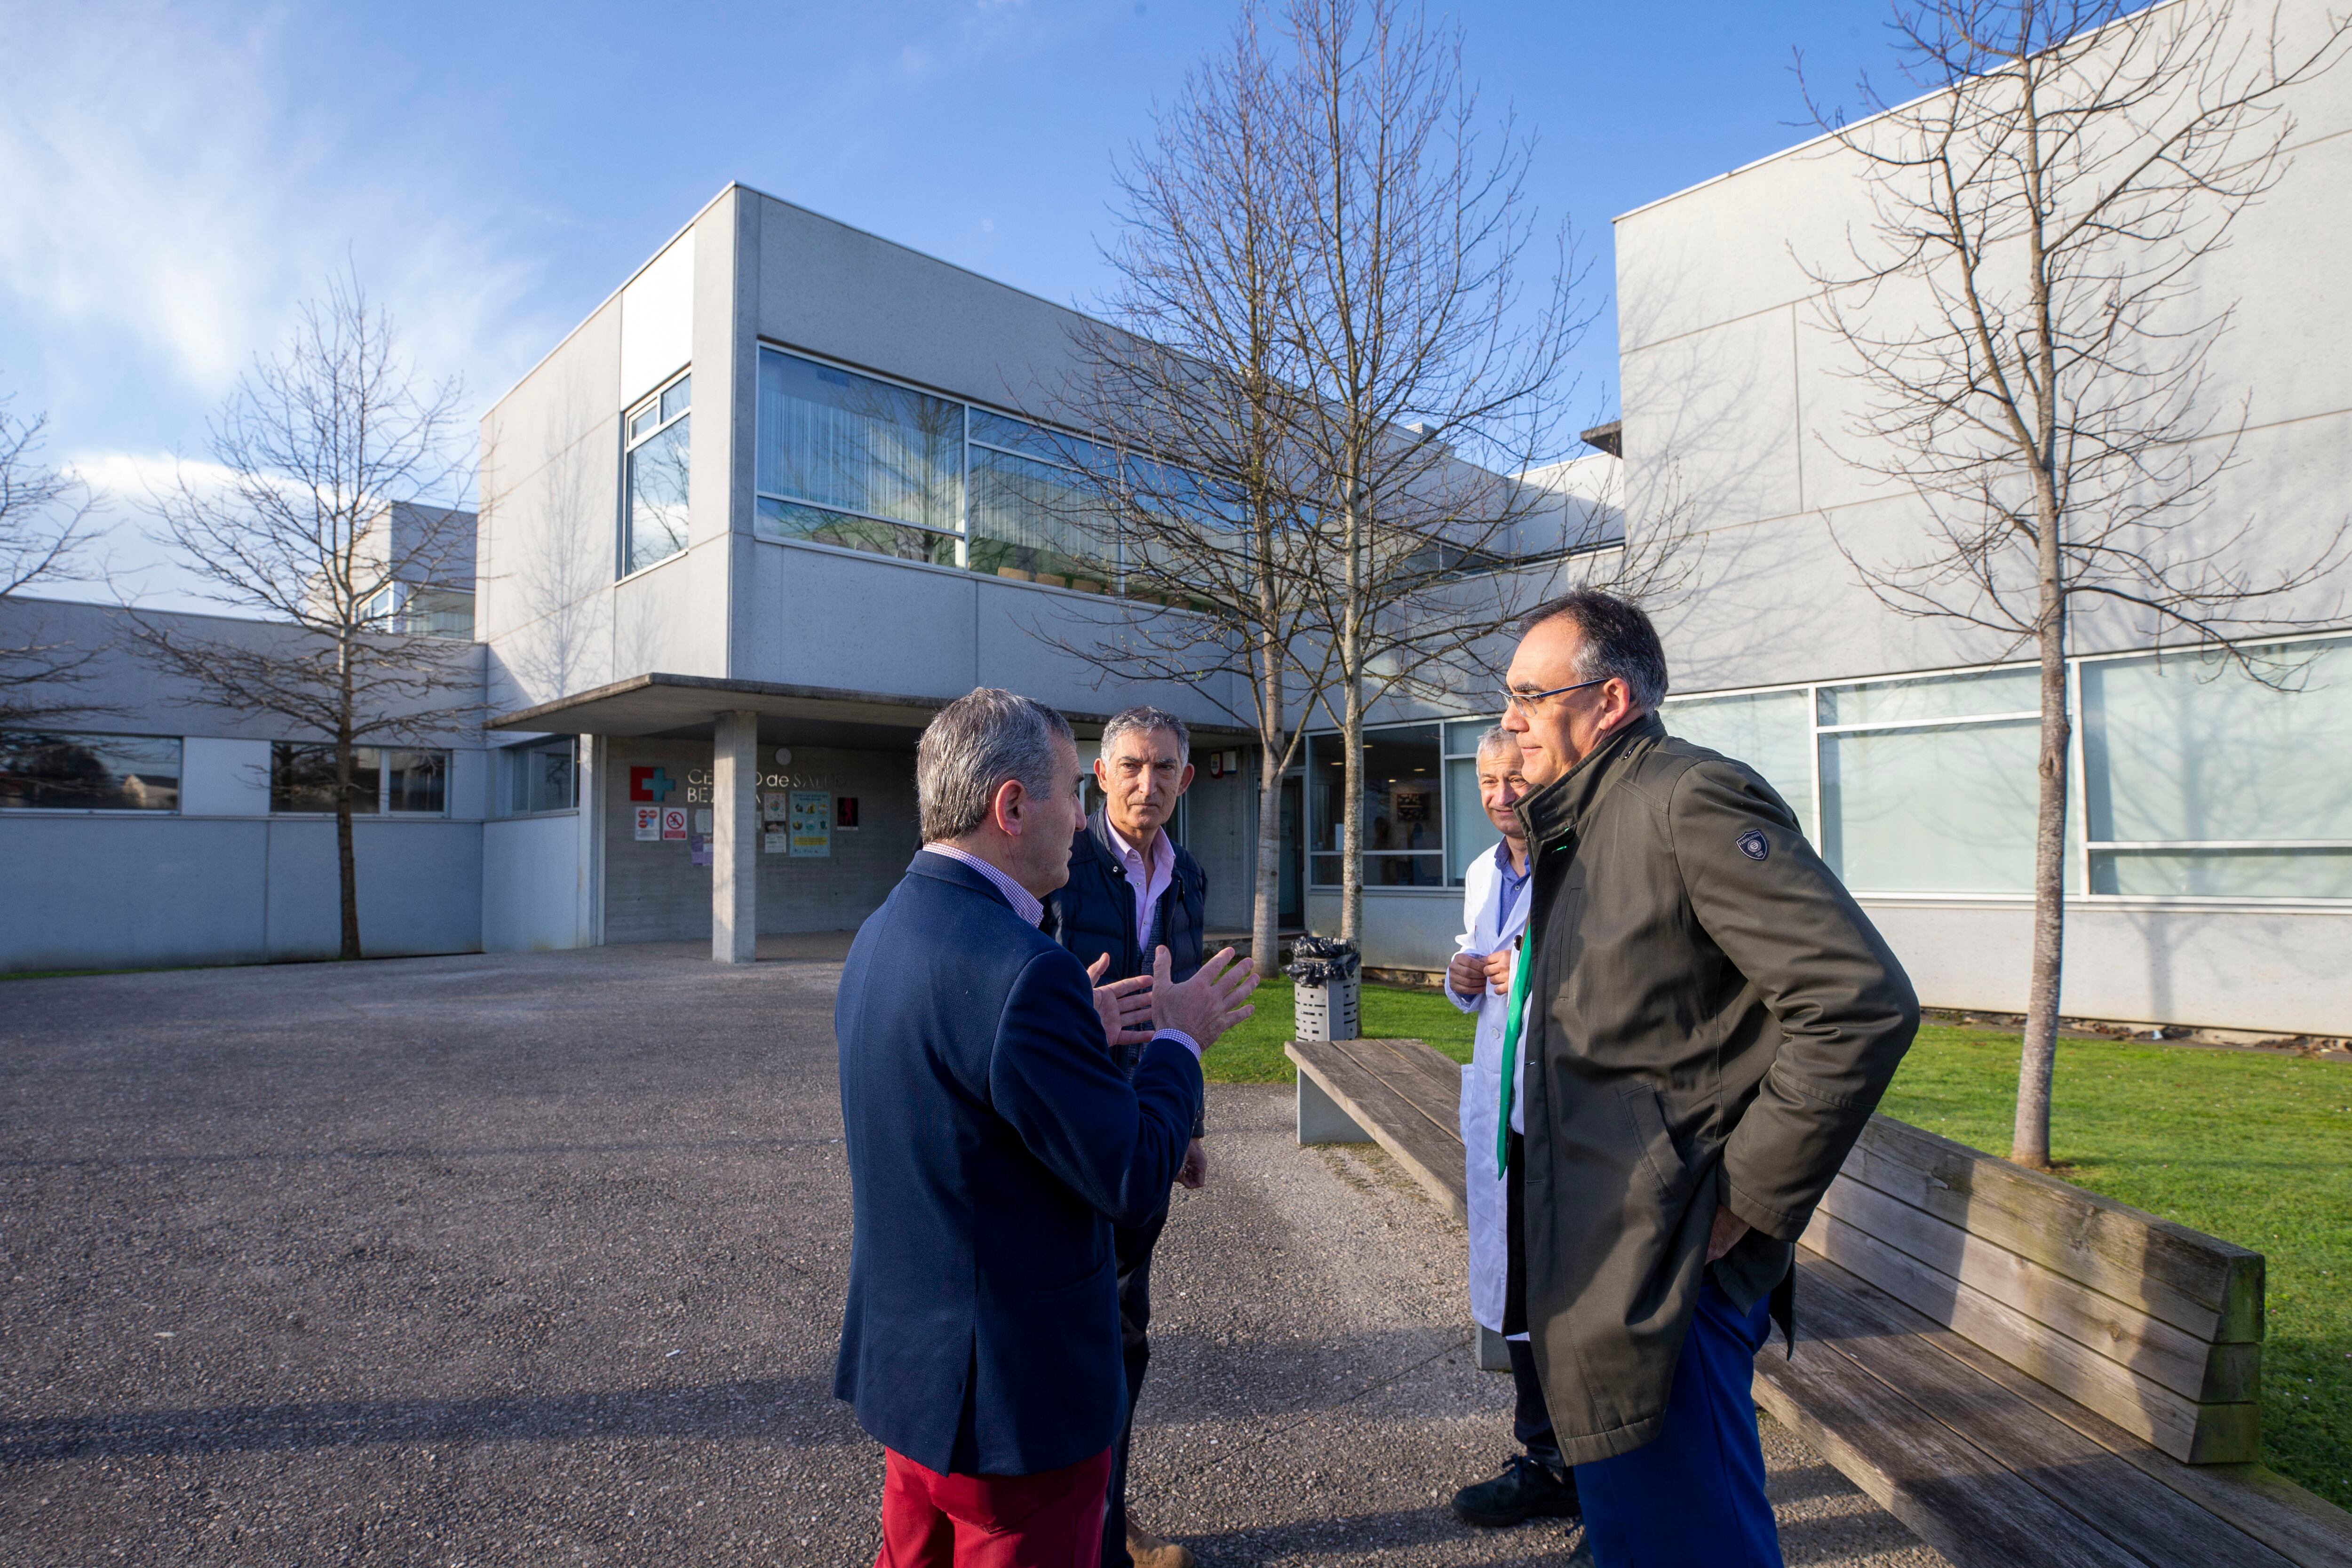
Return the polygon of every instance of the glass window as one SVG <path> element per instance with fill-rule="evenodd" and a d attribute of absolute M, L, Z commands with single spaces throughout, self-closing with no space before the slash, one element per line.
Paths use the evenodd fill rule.
<path fill-rule="evenodd" d="M 336 749 L 331 743 L 281 742 L 273 743 L 271 772 L 271 810 L 275 813 L 332 813 L 335 809 L 337 772 Z M 374 814 L 380 809 L 381 763 L 377 747 L 353 748 L 353 789 L 352 810 L 356 814 Z"/>
<path fill-rule="evenodd" d="M 1475 757 L 1454 757 L 1446 760 L 1445 813 L 1450 826 L 1448 874 L 1451 884 L 1462 885 L 1469 867 L 1479 855 L 1491 855 L 1501 835 L 1484 810 L 1477 775 L 1478 763 Z"/>
<path fill-rule="evenodd" d="M 963 405 L 762 347 L 759 361 L 756 531 L 764 537 L 807 540 L 940 564 L 955 564 L 955 535 L 962 525 Z"/>
<path fill-rule="evenodd" d="M 576 741 L 571 737 L 559 738 L 505 749 L 499 755 L 504 774 L 503 806 L 509 815 L 573 808 L 576 805 Z"/>
<path fill-rule="evenodd" d="M 2093 850 L 2092 891 L 2115 895 L 2304 899 L 2352 899 L 2352 847 L 2301 847 L 2289 849 Z"/>
<path fill-rule="evenodd" d="M 1810 824 L 1812 814 L 1812 738 L 1806 691 L 1800 690 L 1718 697 L 1679 699 L 1666 702 L 1660 716 L 1669 732 L 1748 765 L 1767 781 L 1804 824 Z"/>
<path fill-rule="evenodd" d="M 1116 574 L 1113 531 L 1099 492 L 1088 479 L 1071 469 L 977 447 L 971 453 L 971 568 L 985 574 L 1098 593 L 1108 591 Z"/>
<path fill-rule="evenodd" d="M 1364 742 L 1363 788 L 1364 883 L 1368 887 L 1444 887 L 1444 824 L 1439 725 L 1367 731 Z M 1344 773 L 1339 738 L 1325 734 L 1311 741 L 1308 767 L 1311 874 L 1317 886 L 1336 886 L 1340 879 Z"/>
<path fill-rule="evenodd" d="M 2032 888 L 2037 794 L 2038 723 L 2032 720 L 1825 735 L 1821 738 L 1822 837 L 1823 856 L 1846 884 L 1858 891 L 2027 892 Z"/>
<path fill-rule="evenodd" d="M 387 812 L 439 815 L 446 810 L 446 782 L 450 753 L 437 750 L 390 749 L 381 754 L 384 788 L 384 808 Z"/>
<path fill-rule="evenodd" d="M 1021 421 L 975 407 L 970 410 L 969 437 L 972 442 L 1066 466 L 1087 462 L 1086 452 L 1091 444 Z"/>
<path fill-rule="evenodd" d="M 1938 676 L 1822 689 L 1820 692 L 1820 721 L 1823 726 L 1891 723 L 2002 714 L 2039 713 L 2039 672 L 2030 668 L 1952 676 Z"/>
<path fill-rule="evenodd" d="M 1445 751 L 1449 756 L 1473 756 L 1481 737 L 1500 722 L 1500 715 L 1491 718 L 1449 722 L 1444 727 Z"/>
<path fill-rule="evenodd" d="M 0 808 L 85 810 L 172 811 L 178 809 L 182 742 L 177 738 L 29 731 L 0 732 Z"/>
<path fill-rule="evenodd" d="M 691 443 L 688 396 L 690 375 L 673 384 L 629 418 L 623 572 L 633 573 L 674 555 L 685 548 L 688 542 Z"/>
<path fill-rule="evenodd" d="M 2274 690 L 2220 659 L 2185 656 L 2085 662 L 2081 674 L 2086 811 L 2092 841 L 2179 842 L 2352 839 L 2352 643 L 2336 642 L 2280 650 L 2280 674 L 2299 690 Z"/>

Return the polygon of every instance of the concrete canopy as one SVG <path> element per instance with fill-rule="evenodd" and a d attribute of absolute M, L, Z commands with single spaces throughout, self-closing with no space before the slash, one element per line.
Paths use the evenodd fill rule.
<path fill-rule="evenodd" d="M 718 713 L 746 710 L 759 715 L 761 740 L 791 740 L 814 744 L 884 749 L 908 746 L 948 699 L 927 699 L 817 687 L 655 672 L 634 677 L 546 703 L 490 717 L 484 727 L 491 730 L 675 739 L 711 739 Z M 1064 713 L 1080 738 L 1092 739 L 1115 710 Z M 1187 723 L 1195 737 L 1247 741 L 1251 734 L 1241 727 Z"/>

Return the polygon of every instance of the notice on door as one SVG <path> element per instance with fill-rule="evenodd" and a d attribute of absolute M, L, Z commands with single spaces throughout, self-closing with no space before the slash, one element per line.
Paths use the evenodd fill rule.
<path fill-rule="evenodd" d="M 665 806 L 660 808 L 661 837 L 665 840 L 685 841 L 688 837 L 688 812 L 685 806 Z"/>
<path fill-rule="evenodd" d="M 661 823 L 662 808 L 656 805 L 641 805 L 635 808 L 635 840 L 639 841 L 658 841 L 661 837 Z"/>
<path fill-rule="evenodd" d="M 791 795 L 790 832 L 791 856 L 796 858 L 829 858 L 833 821 L 832 795 L 830 791 L 792 791 Z"/>

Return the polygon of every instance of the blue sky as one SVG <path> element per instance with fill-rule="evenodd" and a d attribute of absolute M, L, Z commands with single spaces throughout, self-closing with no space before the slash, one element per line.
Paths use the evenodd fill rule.
<path fill-rule="evenodd" d="M 956 4 L 624 5 L 413 2 L 403 5 L 20 5 L 0 7 L 0 386 L 16 416 L 49 415 L 50 449 L 114 491 L 116 561 L 134 568 L 152 556 L 135 538 L 140 482 L 177 452 L 202 458 L 207 417 L 252 356 L 283 339 L 292 309 L 350 257 L 432 374 L 463 376 L 477 409 L 496 396 L 730 179 L 744 183 L 1058 301 L 1086 306 L 1106 287 L 1097 245 L 1112 232 L 1112 154 L 1150 131 L 1153 107 L 1231 25 L 1232 5 L 1165 0 L 964 0 Z M 1548 220 L 1570 216 L 1596 263 L 1589 300 L 1601 317 L 1580 355 L 1577 414 L 1614 413 L 1614 345 L 1609 217 L 1803 139 L 1790 51 L 1803 48 L 1810 78 L 1848 99 L 1858 68 L 1885 68 L 1886 0 L 1640 5 L 1468 3 L 1450 12 L 1466 27 L 1466 65 L 1492 114 L 1508 108 L 1538 137 L 1528 188 Z M 143 579 L 155 603 L 178 601 L 167 573 Z"/>

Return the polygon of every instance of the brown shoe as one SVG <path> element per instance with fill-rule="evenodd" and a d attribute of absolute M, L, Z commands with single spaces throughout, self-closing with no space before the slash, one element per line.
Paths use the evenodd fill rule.
<path fill-rule="evenodd" d="M 1195 1568 L 1195 1555 L 1182 1545 L 1165 1542 L 1129 1521 L 1127 1530 L 1127 1547 L 1136 1568 Z"/>

